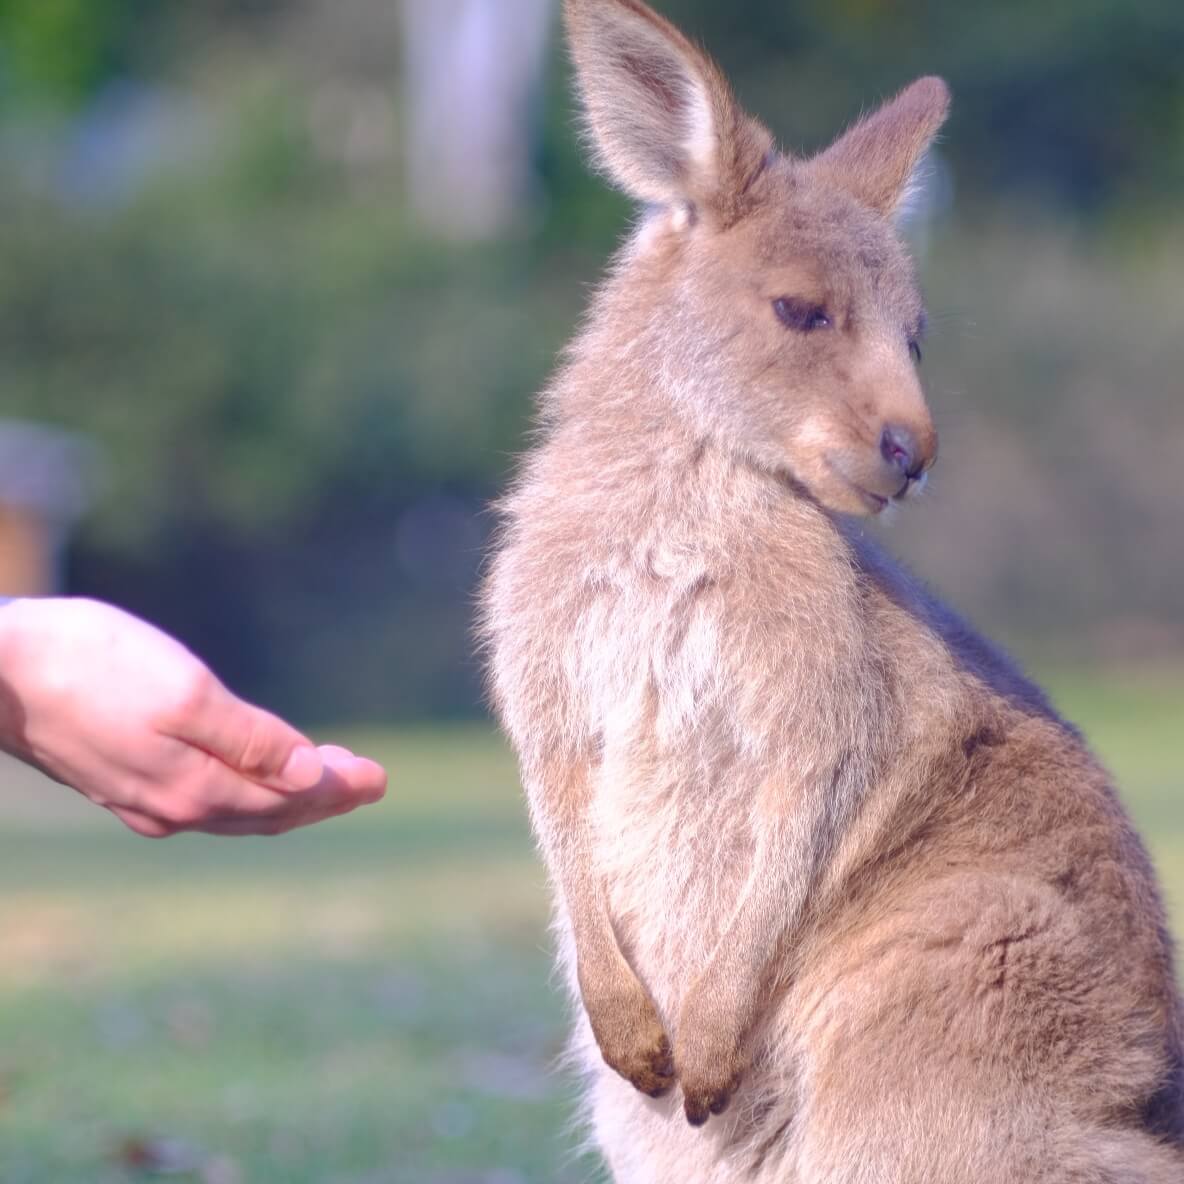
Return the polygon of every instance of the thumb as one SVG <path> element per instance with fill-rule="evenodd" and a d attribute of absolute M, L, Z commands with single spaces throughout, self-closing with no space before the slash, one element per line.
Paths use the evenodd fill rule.
<path fill-rule="evenodd" d="M 215 683 L 198 708 L 192 711 L 177 734 L 177 738 L 191 743 L 249 779 L 259 782 L 278 783 L 292 790 L 309 790 L 321 782 L 324 766 L 321 755 L 305 736 L 276 716 L 239 699 L 219 683 Z"/>

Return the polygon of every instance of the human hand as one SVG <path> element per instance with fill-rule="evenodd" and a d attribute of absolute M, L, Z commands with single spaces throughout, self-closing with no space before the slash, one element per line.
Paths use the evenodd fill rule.
<path fill-rule="evenodd" d="M 379 765 L 334 746 L 317 749 L 298 731 L 271 714 L 237 699 L 186 647 L 150 625 L 112 606 L 81 599 L 22 599 L 0 605 L 0 746 L 112 812 L 136 833 L 154 838 L 191 830 L 223 835 L 276 834 L 341 814 L 382 798 L 387 776 Z"/>

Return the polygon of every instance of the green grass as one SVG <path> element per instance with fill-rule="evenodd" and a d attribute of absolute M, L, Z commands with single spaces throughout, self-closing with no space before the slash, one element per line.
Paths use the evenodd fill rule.
<path fill-rule="evenodd" d="M 546 891 L 528 836 L 511 759 L 487 729 L 472 728 L 353 738 L 395 770 L 396 789 L 381 807 L 278 841 L 225 842 L 193 836 L 158 844 L 137 840 L 63 790 L 5 765 L 0 812 L 0 1177 L 3 1184 L 107 1184 L 137 1174 L 126 1161 L 156 1152 L 195 1168 L 182 1179 L 287 1184 L 503 1184 L 587 1180 L 590 1168 L 572 1158 L 566 1133 L 570 1108 L 563 1082 L 549 1072 L 562 1046 L 563 1018 L 546 951 Z"/>
<path fill-rule="evenodd" d="M 1082 674 L 1049 678 L 1044 680 L 1062 714 L 1081 727 L 1091 745 L 1112 772 L 1124 802 L 1134 816 L 1154 857 L 1176 934 L 1184 939 L 1184 672 L 1158 671 L 1138 674 L 1094 676 Z"/>
<path fill-rule="evenodd" d="M 103 814 L 13 765 L 0 770 L 0 1184 L 122 1184 L 171 1168 L 176 1179 L 215 1184 L 571 1184 L 597 1179 L 596 1165 L 573 1154 L 569 1087 L 552 1069 L 563 1039 L 563 1007 L 549 971 L 544 878 L 531 850 L 511 759 L 487 729 L 471 727 L 352 737 L 358 747 L 390 763 L 395 789 L 382 807 L 283 840 L 233 842 L 191 837 L 156 845 L 126 834 Z M 1054 680 L 1058 700 L 1113 768 L 1155 854 L 1180 927 L 1184 902 L 1184 804 L 1176 742 L 1184 717 L 1184 678 Z"/>

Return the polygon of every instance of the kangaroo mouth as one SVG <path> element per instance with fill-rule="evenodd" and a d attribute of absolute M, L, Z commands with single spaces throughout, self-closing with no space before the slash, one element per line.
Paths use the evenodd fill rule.
<path fill-rule="evenodd" d="M 871 516 L 879 516 L 891 505 L 901 503 L 914 489 L 918 490 L 925 485 L 927 474 L 922 474 L 915 479 L 906 478 L 899 489 L 889 494 L 882 494 L 869 489 L 849 474 L 839 459 L 827 456 L 826 463 L 831 472 L 842 481 L 849 491 L 853 494 Z"/>
<path fill-rule="evenodd" d="M 851 487 L 856 493 L 876 515 L 884 511 L 889 504 L 889 499 L 871 492 L 853 483 Z"/>

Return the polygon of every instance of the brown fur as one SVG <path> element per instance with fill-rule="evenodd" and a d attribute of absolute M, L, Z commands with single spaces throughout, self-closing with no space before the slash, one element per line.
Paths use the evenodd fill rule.
<path fill-rule="evenodd" d="M 650 206 L 543 400 L 543 432 L 504 507 L 504 530 L 483 597 L 495 700 L 519 758 L 536 833 L 554 881 L 560 952 L 578 1008 L 575 1051 L 588 1076 L 595 1133 L 617 1181 L 809 1184 L 1177 1184 L 1184 1179 L 1184 1058 L 1170 944 L 1149 863 L 1099 765 L 1031 683 L 867 541 L 850 516 L 877 513 L 912 490 L 936 455 L 936 438 L 909 349 L 924 327 L 921 296 L 891 220 L 948 106 L 944 83 L 923 78 L 812 161 L 776 155 L 707 57 L 639 0 L 566 0 L 567 21 L 599 159 L 613 180 Z M 885 430 L 911 443 L 895 454 Z"/>

